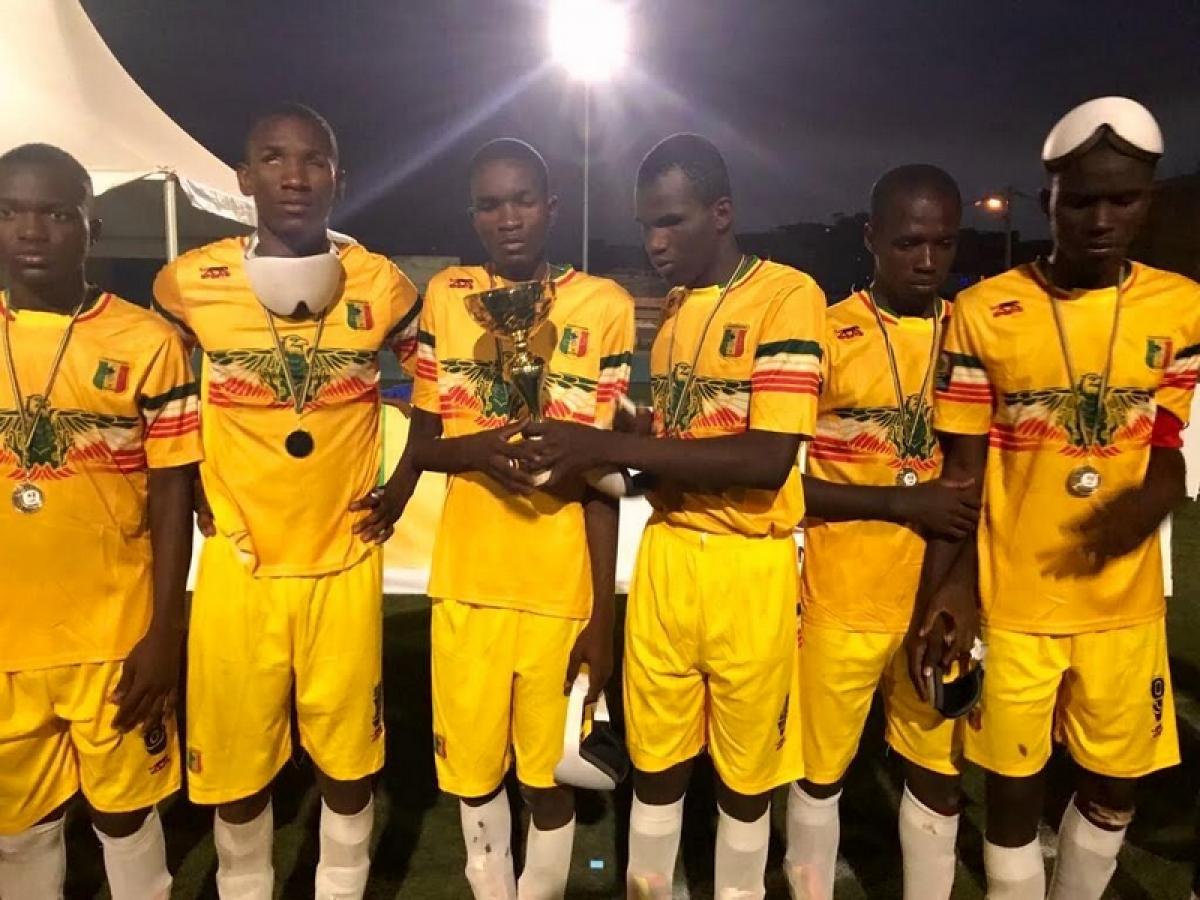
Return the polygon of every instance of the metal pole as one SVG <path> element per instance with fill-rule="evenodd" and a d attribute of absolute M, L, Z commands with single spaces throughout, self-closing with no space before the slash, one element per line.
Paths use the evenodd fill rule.
<path fill-rule="evenodd" d="M 589 83 L 585 82 L 584 87 L 584 146 L 583 169 L 583 211 L 582 234 L 582 271 L 587 274 L 589 266 L 590 170 L 590 115 L 591 87 Z"/>
<path fill-rule="evenodd" d="M 1005 205 L 1004 217 L 1005 231 L 1005 272 L 1012 268 L 1013 245 L 1012 238 L 1013 234 L 1012 221 L 1012 205 L 1014 197 L 1014 190 L 1010 187 L 1005 189 L 1004 199 Z"/>
<path fill-rule="evenodd" d="M 178 216 L 176 192 L 176 176 L 172 173 L 166 173 L 163 182 L 163 194 L 166 247 L 166 256 L 168 263 L 179 256 L 178 226 Z"/>

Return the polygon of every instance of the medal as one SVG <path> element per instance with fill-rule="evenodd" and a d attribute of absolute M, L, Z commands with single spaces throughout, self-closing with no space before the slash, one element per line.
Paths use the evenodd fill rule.
<path fill-rule="evenodd" d="M 901 469 L 896 478 L 896 484 L 901 487 L 910 488 L 917 486 L 919 482 L 919 477 L 916 471 L 911 467 L 906 466 Z"/>
<path fill-rule="evenodd" d="M 1087 498 L 1096 493 L 1102 484 L 1102 477 L 1098 470 L 1089 464 L 1073 469 L 1067 478 L 1067 491 L 1071 496 L 1079 498 Z"/>
<path fill-rule="evenodd" d="M 1050 301 L 1073 402 L 1077 428 L 1089 460 L 1086 464 L 1072 470 L 1065 481 L 1068 495 L 1077 498 L 1088 498 L 1095 494 L 1102 486 L 1102 475 L 1091 463 L 1092 453 L 1099 445 L 1101 421 L 1105 416 L 1105 404 L 1113 366 L 1114 350 L 1118 335 L 1125 276 L 1124 266 L 1118 276 L 1112 324 L 1109 337 L 1105 367 L 1100 379 L 1096 413 L 1089 430 L 1085 414 L 1080 382 L 1076 377 L 1067 334 L 1062 319 L 1058 298 L 1051 288 Z M 1046 274 L 1046 282 L 1051 281 Z"/>
<path fill-rule="evenodd" d="M 297 417 L 301 417 L 309 400 L 313 373 L 322 338 L 326 320 L 324 312 L 320 316 L 314 341 L 308 354 L 305 377 L 302 387 L 298 391 L 284 346 L 279 336 L 272 313 L 264 307 L 264 310 Z M 298 426 L 285 437 L 284 446 L 288 454 L 295 459 L 307 458 L 315 449 L 315 442 L 310 432 Z"/>
<path fill-rule="evenodd" d="M 297 429 L 289 433 L 285 441 L 285 448 L 292 457 L 299 459 L 309 456 L 313 451 L 315 444 L 312 434 L 302 429 Z"/>
<path fill-rule="evenodd" d="M 13 491 L 11 496 L 12 504 L 17 511 L 26 514 L 38 513 L 43 507 L 45 500 L 42 490 L 31 482 L 21 482 Z"/>
<path fill-rule="evenodd" d="M 85 307 L 100 294 L 88 285 L 83 297 L 75 308 L 59 342 L 42 394 L 31 398 L 31 409 L 27 411 L 24 397 L 18 380 L 12 345 L 10 315 L 8 307 L 3 312 L 3 345 L 8 379 L 20 425 L 19 442 L 11 447 L 18 455 L 21 481 L 11 494 L 11 501 L 15 509 L 24 514 L 38 513 L 46 504 L 43 491 L 29 480 L 30 452 L 39 423 L 49 412 L 51 395 L 75 324 Z M 6 305 L 11 309 L 11 292 L 5 292 Z"/>

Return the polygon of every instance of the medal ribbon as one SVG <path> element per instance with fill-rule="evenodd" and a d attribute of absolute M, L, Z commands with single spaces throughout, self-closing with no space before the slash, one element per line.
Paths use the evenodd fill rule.
<path fill-rule="evenodd" d="M 29 454 L 38 424 L 49 408 L 50 396 L 60 370 L 68 343 L 77 320 L 90 299 L 98 296 L 98 291 L 89 285 L 82 299 L 73 311 L 55 352 L 41 400 L 36 409 L 27 417 L 24 398 L 18 381 L 12 347 L 10 319 L 7 308 L 4 312 L 3 342 L 5 350 L 7 374 L 19 418 L 21 431 L 20 462 L 22 479 L 28 479 Z M 4 294 L 7 307 L 11 310 L 11 291 Z"/>
<path fill-rule="evenodd" d="M 1092 451 L 1097 447 L 1100 419 L 1104 414 L 1104 404 L 1108 389 L 1113 363 L 1115 346 L 1118 334 L 1125 277 L 1124 265 L 1118 279 L 1112 324 L 1107 349 L 1105 366 L 1101 377 L 1097 413 L 1090 435 L 1086 426 L 1081 395 L 1076 379 L 1068 338 L 1059 307 L 1060 300 L 1052 289 L 1049 293 L 1057 333 L 1069 381 L 1069 387 L 1074 401 L 1077 426 L 1085 443 L 1085 450 L 1090 464 Z M 1042 274 L 1047 284 L 1053 285 L 1048 273 L 1042 268 Z"/>
<path fill-rule="evenodd" d="M 263 307 L 274 343 L 292 399 L 295 412 L 298 417 L 302 415 L 304 408 L 308 403 L 316 357 L 319 350 L 326 322 L 326 313 L 322 312 L 319 317 L 315 340 L 306 358 L 306 371 L 302 390 L 297 393 L 294 379 L 291 372 L 286 353 L 278 333 L 273 313 Z"/>
<path fill-rule="evenodd" d="M 679 416 L 686 398 L 691 390 L 699 357 L 709 329 L 731 288 L 741 275 L 750 257 L 744 254 L 740 258 L 733 274 L 723 287 L 717 300 L 704 323 L 683 388 L 675 402 L 674 408 L 667 416 L 668 410 L 664 410 L 664 423 L 667 436 L 677 432 Z M 682 305 L 687 293 L 680 302 L 672 328 L 669 346 L 667 376 L 673 385 L 675 342 Z"/>
<path fill-rule="evenodd" d="M 906 403 L 893 347 L 872 288 L 867 290 L 873 314 L 882 335 L 886 351 L 897 404 L 902 443 L 901 451 L 906 459 L 910 457 L 917 428 L 929 403 L 929 388 L 940 345 L 941 320 L 944 314 L 944 302 L 939 299 L 935 301 L 933 315 L 934 319 L 930 355 L 921 384 L 918 407 L 914 413 L 912 422 L 906 427 Z"/>

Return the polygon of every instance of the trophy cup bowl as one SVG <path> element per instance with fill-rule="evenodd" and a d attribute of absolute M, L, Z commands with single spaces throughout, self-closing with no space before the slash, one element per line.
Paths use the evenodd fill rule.
<path fill-rule="evenodd" d="M 469 313 L 478 324 L 493 336 L 512 343 L 515 351 L 504 368 L 507 378 L 523 401 L 533 422 L 542 422 L 542 391 L 545 373 L 545 361 L 530 351 L 529 341 L 550 314 L 553 296 L 541 281 L 528 281 L 472 294 L 464 298 Z"/>

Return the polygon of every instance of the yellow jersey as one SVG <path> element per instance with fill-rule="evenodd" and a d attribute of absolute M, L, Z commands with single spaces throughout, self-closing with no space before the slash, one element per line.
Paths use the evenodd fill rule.
<path fill-rule="evenodd" d="M 877 321 L 869 293 L 860 290 L 828 309 L 817 429 L 808 457 L 808 474 L 835 484 L 893 487 L 905 470 L 922 482 L 938 477 L 942 458 L 932 423 L 933 377 L 937 359 L 934 318 L 898 317 L 881 307 Z M 804 622 L 859 632 L 904 633 L 908 628 L 923 561 L 925 541 L 912 526 L 881 521 L 826 522 L 809 516 L 805 519 L 805 563 L 801 571 Z M 899 410 L 888 351 L 880 321 L 893 351 L 905 409 Z M 950 304 L 939 301 L 938 340 L 949 320 Z"/>
<path fill-rule="evenodd" d="M 418 299 L 416 289 L 392 262 L 352 242 L 334 244 L 345 273 L 338 295 L 326 311 L 319 347 L 314 347 L 320 326 L 316 320 L 274 319 L 285 359 L 280 358 L 265 309 L 255 298 L 244 269 L 246 238 L 230 238 L 193 250 L 164 267 L 153 285 L 157 307 L 204 353 L 201 374 L 202 428 L 206 454 L 200 473 L 218 530 L 236 544 L 256 576 L 311 576 L 342 571 L 360 560 L 370 549 L 351 529 L 362 514 L 349 512 L 349 505 L 377 486 L 380 472 L 379 350 L 388 346 L 404 360 L 414 352 Z M 297 459 L 284 447 L 289 435 L 300 428 L 311 435 L 314 447 L 309 456 Z M 312 383 L 302 413 L 295 413 L 291 383 L 300 393 L 307 379 Z"/>
<path fill-rule="evenodd" d="M 1187 423 L 1200 359 L 1200 286 L 1184 277 L 1134 263 L 1119 292 L 1121 309 L 1107 391 L 1100 397 L 1118 293 L 1116 288 L 1062 292 L 1048 284 L 1036 266 L 1021 266 L 977 285 L 960 294 L 939 364 L 934 427 L 947 433 L 990 436 L 982 516 L 978 533 L 980 591 L 985 620 L 995 628 L 1032 634 L 1067 635 L 1125 627 L 1156 620 L 1165 612 L 1159 540 L 1157 531 L 1132 553 L 1108 563 L 1097 575 L 1084 574 L 1074 527 L 1107 497 L 1143 482 L 1151 452 L 1150 439 L 1158 406 Z M 1066 487 L 1073 472 L 1088 463 L 1100 472 L 1102 487 L 1090 500 L 1073 496 Z M 1051 303 L 1058 302 L 1077 383 L 1072 391 Z"/>
<path fill-rule="evenodd" d="M 720 285 L 671 293 L 651 351 L 651 380 L 656 434 L 698 439 L 736 435 L 751 429 L 807 436 L 815 432 L 825 305 L 824 295 L 811 277 L 788 266 L 750 258 L 722 301 Z M 798 467 L 794 466 L 784 486 L 777 491 L 736 487 L 719 492 L 700 492 L 664 480 L 649 497 L 657 517 L 674 526 L 717 534 L 740 534 L 753 537 L 790 535 L 803 517 L 803 494 Z"/>
<path fill-rule="evenodd" d="M 483 473 L 471 472 L 451 476 L 435 544 L 428 593 L 433 597 L 579 619 L 591 616 L 592 584 L 582 504 L 538 492 L 523 497 L 509 494 Z M 568 269 L 552 269 L 554 297 L 547 322 L 532 336 L 531 351 L 545 361 L 544 417 L 610 429 L 620 397 L 627 393 L 635 330 L 632 298 L 615 282 Z M 505 284 L 483 268 L 454 266 L 436 275 L 429 284 L 421 317 L 413 405 L 440 418 L 445 439 L 501 427 L 521 413 L 518 398 L 502 377 L 498 342 L 471 318 L 464 301 L 468 295 Z"/>
<path fill-rule="evenodd" d="M 104 292 L 77 318 L 49 396 L 47 414 L 39 416 L 25 452 L 22 421 L 8 372 L 8 358 L 0 343 L 0 466 L 4 488 L 0 508 L 0 671 L 7 672 L 123 659 L 147 630 L 153 611 L 152 558 L 147 507 L 149 469 L 185 466 L 201 460 L 197 390 L 182 342 L 157 315 Z M 31 310 L 10 310 L 5 299 L 0 304 L 10 335 L 17 383 L 29 417 L 44 390 L 70 316 Z M 44 496 L 44 507 L 35 513 L 20 513 L 9 498 L 23 481 L 37 486 Z"/>

